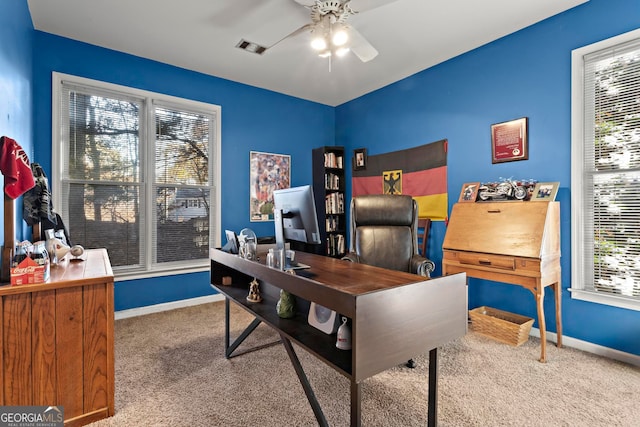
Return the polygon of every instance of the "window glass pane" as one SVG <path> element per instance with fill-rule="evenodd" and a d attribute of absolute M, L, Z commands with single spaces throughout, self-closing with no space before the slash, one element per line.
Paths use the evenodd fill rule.
<path fill-rule="evenodd" d="M 156 183 L 163 184 L 207 185 L 209 181 L 209 154 L 210 132 L 210 117 L 204 115 L 164 108 L 156 107 L 156 152 L 155 159 Z"/>
<path fill-rule="evenodd" d="M 106 248 L 110 258 L 112 266 L 135 266 L 140 264 L 139 211 L 140 207 L 139 186 L 88 184 L 70 184 L 69 189 L 69 204 L 70 220 L 67 225 L 72 242 L 88 248 Z"/>
<path fill-rule="evenodd" d="M 67 76 L 60 78 L 54 72 L 54 104 L 60 127 L 54 134 L 54 200 L 67 226 L 72 243 L 80 244 L 87 248 L 106 248 L 117 276 L 206 268 L 218 209 L 213 202 L 216 197 L 214 178 L 219 121 L 219 107 L 110 84 Z"/>
<path fill-rule="evenodd" d="M 595 69 L 593 73 L 595 97 L 594 101 L 595 113 L 595 126 L 593 130 L 595 142 L 595 162 L 594 167 L 597 171 L 640 168 L 640 50 L 629 53 L 602 60 L 593 64 Z"/>
<path fill-rule="evenodd" d="M 68 177 L 72 179 L 127 182 L 139 182 L 139 121 L 140 103 L 129 100 L 122 100 L 111 97 L 91 95 L 77 91 L 69 91 L 69 114 L 67 150 Z"/>
<path fill-rule="evenodd" d="M 155 234 L 157 238 L 157 263 L 192 260 L 208 258 L 209 244 L 210 204 L 210 190 L 206 188 L 180 187 L 171 187 L 166 186 L 157 188 L 156 195 L 157 217 Z"/>
<path fill-rule="evenodd" d="M 634 41 L 623 45 L 615 46 L 585 56 L 584 73 L 584 115 L 584 169 L 582 190 L 583 194 L 584 230 L 583 266 L 586 290 L 634 298 L 640 297 L 640 90 L 640 42 Z"/>

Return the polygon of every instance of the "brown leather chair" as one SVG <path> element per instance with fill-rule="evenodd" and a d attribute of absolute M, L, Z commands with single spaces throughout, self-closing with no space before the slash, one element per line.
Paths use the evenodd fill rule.
<path fill-rule="evenodd" d="M 418 243 L 418 211 L 417 204 L 410 195 L 367 195 L 353 198 L 351 202 L 350 221 L 350 252 L 343 258 L 352 261 L 395 270 L 404 271 L 429 277 L 436 264 L 419 254 Z"/>
<path fill-rule="evenodd" d="M 435 268 L 435 264 L 418 253 L 418 209 L 417 204 L 410 195 L 367 195 L 353 198 L 351 202 L 350 213 L 350 251 L 343 259 L 389 269 L 408 272 L 428 277 Z M 410 368 L 415 368 L 417 363 L 411 358 L 405 365 Z"/>

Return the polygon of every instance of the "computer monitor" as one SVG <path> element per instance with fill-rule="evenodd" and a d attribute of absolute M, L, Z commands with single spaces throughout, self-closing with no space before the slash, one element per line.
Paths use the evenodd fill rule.
<path fill-rule="evenodd" d="M 284 249 L 286 240 L 295 241 L 311 244 L 321 244 L 321 240 L 312 187 L 308 185 L 278 190 L 273 191 L 276 246 L 277 249 Z"/>
<path fill-rule="evenodd" d="M 225 234 L 227 239 L 227 243 L 221 248 L 222 250 L 232 254 L 239 254 L 239 241 L 237 235 L 234 231 L 229 230 L 225 230 Z"/>

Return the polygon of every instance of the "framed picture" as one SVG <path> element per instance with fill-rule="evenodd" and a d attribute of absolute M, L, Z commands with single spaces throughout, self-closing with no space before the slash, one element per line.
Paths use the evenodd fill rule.
<path fill-rule="evenodd" d="M 269 221 L 274 219 L 273 210 L 273 191 L 279 189 L 290 188 L 290 173 L 291 159 L 289 155 L 258 152 L 250 151 L 250 222 Z"/>
<path fill-rule="evenodd" d="M 463 202 L 475 202 L 477 198 L 478 192 L 480 186 L 480 182 L 473 182 L 471 183 L 467 183 L 463 184 L 461 192 L 459 198 L 458 202 L 462 203 Z"/>
<path fill-rule="evenodd" d="M 353 164 L 353 169 L 356 170 L 362 170 L 366 169 L 366 165 L 367 159 L 366 150 L 365 148 L 361 148 L 359 149 L 355 149 L 354 151 Z"/>
<path fill-rule="evenodd" d="M 533 191 L 530 201 L 554 201 L 556 197 L 559 186 L 559 182 L 548 182 L 544 183 L 537 183 Z"/>
<path fill-rule="evenodd" d="M 527 160 L 529 155 L 528 142 L 528 117 L 518 119 L 491 125 L 491 135 L 492 163 L 497 163 L 521 160 Z"/>

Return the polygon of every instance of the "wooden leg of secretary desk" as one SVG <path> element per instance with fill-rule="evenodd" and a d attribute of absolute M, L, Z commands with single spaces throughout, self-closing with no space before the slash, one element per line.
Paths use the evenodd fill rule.
<path fill-rule="evenodd" d="M 540 362 L 546 362 L 546 324 L 544 310 L 544 288 L 539 279 L 536 286 L 536 289 L 531 289 L 535 296 L 538 317 L 541 345 L 541 351 Z M 562 331 L 561 308 L 561 285 L 559 281 L 549 285 L 554 288 L 554 293 L 556 313 L 557 346 L 558 347 L 562 347 Z"/>

